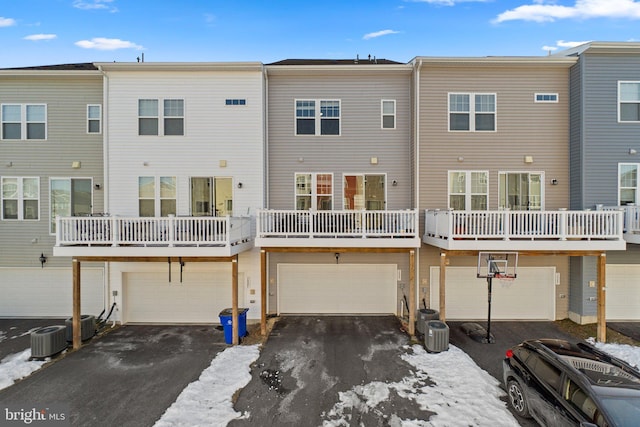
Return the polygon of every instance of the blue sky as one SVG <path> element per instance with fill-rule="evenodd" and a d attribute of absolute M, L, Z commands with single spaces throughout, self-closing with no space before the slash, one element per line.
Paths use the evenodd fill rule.
<path fill-rule="evenodd" d="M 260 61 L 267 63 L 288 58 L 348 58 L 372 56 L 406 62 L 417 56 L 502 56 L 543 55 L 589 41 L 640 41 L 640 0 L 336 0 L 312 1 L 266 0 L 224 1 L 208 0 L 0 0 L 0 68 L 80 62 L 105 61 L 132 62 L 143 53 L 147 62 Z"/>

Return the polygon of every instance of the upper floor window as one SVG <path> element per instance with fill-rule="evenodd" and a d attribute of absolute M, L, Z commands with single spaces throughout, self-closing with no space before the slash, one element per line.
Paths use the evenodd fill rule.
<path fill-rule="evenodd" d="M 139 193 L 139 216 L 144 217 L 154 217 L 159 215 L 164 217 L 176 214 L 177 195 L 176 184 L 176 177 L 139 177 L 138 181 Z"/>
<path fill-rule="evenodd" d="M 35 177 L 2 177 L 1 181 L 2 193 L 2 220 L 39 220 L 39 178 Z"/>
<path fill-rule="evenodd" d="M 488 210 L 488 172 L 484 171 L 449 171 L 449 208 L 456 210 Z"/>
<path fill-rule="evenodd" d="M 139 135 L 184 135 L 184 99 L 166 99 L 162 100 L 162 115 L 159 111 L 160 101 L 157 99 L 138 99 L 138 106 Z"/>
<path fill-rule="evenodd" d="M 544 190 L 543 184 L 545 175 L 541 172 L 536 173 L 522 172 L 499 172 L 499 184 L 498 188 L 499 194 L 499 208 L 503 209 L 520 210 L 543 210 Z"/>
<path fill-rule="evenodd" d="M 640 122 L 640 82 L 619 82 L 618 98 L 619 104 L 619 122 Z"/>
<path fill-rule="evenodd" d="M 381 125 L 383 129 L 395 129 L 396 125 L 396 100 L 381 100 Z"/>
<path fill-rule="evenodd" d="M 496 127 L 496 94 L 455 93 L 449 94 L 449 131 L 495 131 Z"/>
<path fill-rule="evenodd" d="M 2 139 L 7 140 L 47 140 L 46 130 L 47 124 L 47 112 L 45 104 L 3 104 L 1 109 L 2 133 Z"/>
<path fill-rule="evenodd" d="M 225 105 L 230 106 L 242 106 L 246 105 L 246 99 L 226 99 L 225 101 Z"/>
<path fill-rule="evenodd" d="M 623 206 L 631 204 L 636 204 L 638 200 L 638 171 L 640 164 L 619 164 L 619 185 L 618 183 L 619 191 L 619 205 Z"/>
<path fill-rule="evenodd" d="M 296 118 L 296 135 L 340 135 L 340 123 L 341 113 L 340 100 L 295 100 L 296 110 L 295 109 Z"/>
<path fill-rule="evenodd" d="M 70 216 L 83 216 L 91 214 L 92 210 L 92 178 L 51 178 L 50 183 L 50 195 L 51 199 L 50 206 L 51 233 L 55 233 L 56 219 L 57 216 L 67 217 Z"/>
<path fill-rule="evenodd" d="M 534 99 L 536 103 L 557 103 L 558 101 L 558 94 L 556 93 L 536 93 Z"/>
<path fill-rule="evenodd" d="M 90 104 L 87 107 L 87 133 L 98 133 L 98 134 L 102 132 L 102 120 L 101 105 L 97 104 L 94 105 Z"/>
<path fill-rule="evenodd" d="M 311 209 L 318 210 L 333 210 L 333 175 L 330 173 L 295 173 L 295 188 L 296 210 L 307 210 Z"/>

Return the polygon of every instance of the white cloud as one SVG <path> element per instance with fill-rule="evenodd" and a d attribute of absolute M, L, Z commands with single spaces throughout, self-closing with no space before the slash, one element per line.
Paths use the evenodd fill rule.
<path fill-rule="evenodd" d="M 550 46 L 544 46 L 543 45 L 542 50 L 549 52 L 550 51 L 554 51 L 558 50 L 558 47 Z"/>
<path fill-rule="evenodd" d="M 560 19 L 582 19 L 605 18 L 621 18 L 640 19 L 640 1 L 634 0 L 575 0 L 574 6 L 565 6 L 546 1 L 534 0 L 534 4 L 519 6 L 513 9 L 505 11 L 497 16 L 494 21 L 496 23 L 515 20 L 519 20 L 539 22 L 551 22 Z"/>
<path fill-rule="evenodd" d="M 582 45 L 586 43 L 589 43 L 589 41 L 570 41 L 558 40 L 555 46 L 544 46 L 543 45 L 542 50 L 547 51 L 555 51 L 561 48 L 564 49 L 573 48 Z"/>
<path fill-rule="evenodd" d="M 113 0 L 74 0 L 73 7 L 84 10 L 107 10 L 111 12 L 117 12 L 118 10 L 116 7 L 112 6 Z"/>
<path fill-rule="evenodd" d="M 16 21 L 14 19 L 10 18 L 8 18 L 0 17 L 0 27 L 7 27 L 16 25 Z"/>
<path fill-rule="evenodd" d="M 396 34 L 400 32 L 398 31 L 391 30 L 387 29 L 389 30 L 384 30 L 376 32 L 369 33 L 364 35 L 362 39 L 367 40 L 391 34 Z"/>
<path fill-rule="evenodd" d="M 26 36 L 22 39 L 26 40 L 35 41 L 47 40 L 51 40 L 57 38 L 57 35 L 53 34 L 34 34 L 32 35 Z"/>
<path fill-rule="evenodd" d="M 142 50 L 143 47 L 132 42 L 118 39 L 100 38 L 94 38 L 90 40 L 82 40 L 75 43 L 76 46 L 87 49 L 106 50 L 129 49 L 133 49 Z"/>

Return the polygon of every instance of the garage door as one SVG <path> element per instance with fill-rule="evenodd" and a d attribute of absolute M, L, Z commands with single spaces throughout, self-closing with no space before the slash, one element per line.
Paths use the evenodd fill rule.
<path fill-rule="evenodd" d="M 518 267 L 517 278 L 513 281 L 502 281 L 494 279 L 492 283 L 492 319 L 513 320 L 555 320 L 555 267 Z M 479 320 L 487 318 L 488 300 L 487 281 L 476 277 L 477 267 L 447 267 L 446 272 L 446 318 L 453 320 Z M 439 307 L 439 267 L 431 267 L 430 275 L 431 291 L 431 307 Z"/>
<path fill-rule="evenodd" d="M 284 314 L 396 314 L 397 298 L 397 266 L 393 264 L 378 265 L 360 264 L 278 264 L 278 312 Z"/>
<path fill-rule="evenodd" d="M 6 268 L 0 269 L 0 317 L 71 317 L 73 310 L 73 296 L 72 273 L 71 268 Z M 81 271 L 81 310 L 83 314 L 99 315 L 104 308 L 104 274 L 102 268 L 83 267 Z"/>
<path fill-rule="evenodd" d="M 640 265 L 606 265 L 606 316 L 607 320 L 640 320 Z"/>
<path fill-rule="evenodd" d="M 224 271 L 188 273 L 184 271 L 182 284 L 176 276 L 169 283 L 167 273 L 143 272 L 134 272 L 124 273 L 123 283 L 124 287 L 123 313 L 125 322 L 149 323 L 218 323 L 220 311 L 231 306 L 231 276 L 230 268 Z M 239 301 L 243 301 L 242 286 L 239 286 Z M 239 274 L 239 283 L 243 282 Z"/>

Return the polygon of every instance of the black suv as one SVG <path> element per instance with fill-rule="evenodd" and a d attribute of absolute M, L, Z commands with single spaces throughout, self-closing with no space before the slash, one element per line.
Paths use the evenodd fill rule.
<path fill-rule="evenodd" d="M 519 416 L 533 418 L 543 426 L 555 427 L 560 426 L 592 426 L 607 427 L 640 426 L 640 372 L 625 362 L 607 354 L 584 342 L 575 344 L 564 340 L 551 339 L 527 340 L 508 350 L 503 363 L 503 377 L 510 405 Z"/>

